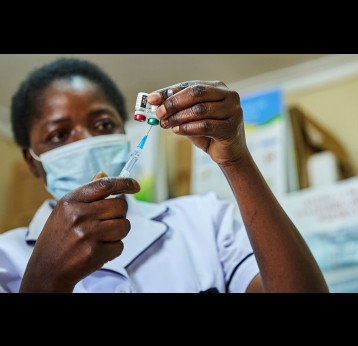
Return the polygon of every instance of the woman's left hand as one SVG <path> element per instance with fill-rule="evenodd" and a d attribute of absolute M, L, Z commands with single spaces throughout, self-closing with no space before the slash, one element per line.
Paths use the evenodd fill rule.
<path fill-rule="evenodd" d="M 217 81 L 200 81 L 199 80 L 181 83 L 158 90 L 148 95 L 147 101 L 151 104 L 159 106 L 156 112 L 157 117 L 159 118 L 161 127 L 165 129 L 171 128 L 175 134 L 187 136 L 191 140 L 193 144 L 200 148 L 210 155 L 213 161 L 223 167 L 238 163 L 241 159 L 248 151 L 245 138 L 242 109 L 240 103 L 240 98 L 237 92 L 229 89 L 223 82 Z M 168 90 L 172 90 L 173 95 L 168 97 Z"/>

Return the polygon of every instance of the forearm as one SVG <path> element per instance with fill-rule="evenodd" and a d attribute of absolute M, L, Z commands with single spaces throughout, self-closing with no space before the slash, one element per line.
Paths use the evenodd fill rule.
<path fill-rule="evenodd" d="M 328 289 L 322 274 L 310 250 L 300 234 L 274 196 L 249 153 L 239 163 L 226 167 L 221 168 L 231 187 L 241 212 L 243 220 L 259 266 L 264 290 L 268 292 L 327 292 Z"/>

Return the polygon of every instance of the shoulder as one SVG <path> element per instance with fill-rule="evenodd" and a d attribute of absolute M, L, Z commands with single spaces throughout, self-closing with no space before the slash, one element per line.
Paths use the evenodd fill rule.
<path fill-rule="evenodd" d="M 9 266 L 9 264 L 5 264 L 11 262 L 20 264 L 20 262 L 27 261 L 30 253 L 32 251 L 33 247 L 29 245 L 26 241 L 26 237 L 28 230 L 25 226 L 7 231 L 0 235 L 0 267 Z"/>
<path fill-rule="evenodd" d="M 185 210 L 195 213 L 202 214 L 200 213 L 215 215 L 222 215 L 228 213 L 234 215 L 234 205 L 230 202 L 226 200 L 219 198 L 215 192 L 211 192 L 201 195 L 191 195 L 183 196 L 171 199 L 166 202 L 169 208 Z"/>
<path fill-rule="evenodd" d="M 171 209 L 179 208 L 182 209 L 201 208 L 216 207 L 219 205 L 230 205 L 230 203 L 224 200 L 219 199 L 215 192 L 211 192 L 201 195 L 188 195 L 171 198 L 160 202 L 151 202 L 138 200 L 130 196 L 126 196 L 131 205 L 146 211 L 158 210 L 170 208 Z"/>
<path fill-rule="evenodd" d="M 15 240 L 20 238 L 23 239 L 26 234 L 28 230 L 28 228 L 26 227 L 20 227 L 10 230 L 9 230 L 1 234 L 0 235 L 0 243 L 3 242 Z"/>
<path fill-rule="evenodd" d="M 184 205 L 188 206 L 189 205 L 198 205 L 202 206 L 204 205 L 208 205 L 212 206 L 213 204 L 218 205 L 229 205 L 230 203 L 226 201 L 219 198 L 215 192 L 209 192 L 209 193 L 201 195 L 189 195 L 177 197 L 170 199 L 165 202 L 165 204 L 169 206 Z"/>
<path fill-rule="evenodd" d="M 213 222 L 217 222 L 217 220 L 221 219 L 226 215 L 230 217 L 234 217 L 235 213 L 235 208 L 233 204 L 226 200 L 220 199 L 215 192 L 210 192 L 202 195 L 190 195 L 182 196 L 170 199 L 162 203 L 170 210 L 172 215 L 180 216 L 185 217 L 189 217 L 192 219 L 196 217 L 198 221 L 203 219 L 203 217 L 209 217 Z"/>
<path fill-rule="evenodd" d="M 27 227 L 22 227 L 10 230 L 0 235 L 0 292 L 18 292 L 21 281 L 21 278 L 24 272 L 33 248 L 27 244 L 25 239 L 27 232 Z"/>
<path fill-rule="evenodd" d="M 1 234 L 0 235 L 0 247 L 5 244 L 14 243 L 20 242 L 18 241 L 24 242 L 28 229 L 27 227 L 20 227 L 15 229 L 9 230 Z"/>

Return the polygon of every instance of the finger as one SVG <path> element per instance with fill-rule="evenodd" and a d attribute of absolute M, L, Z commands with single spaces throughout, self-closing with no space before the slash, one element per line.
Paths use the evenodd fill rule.
<path fill-rule="evenodd" d="M 97 245 L 97 249 L 96 252 L 97 256 L 96 259 L 102 263 L 106 263 L 110 261 L 119 256 L 123 252 L 124 246 L 123 242 L 122 241 L 118 241 L 116 242 L 102 242 Z"/>
<path fill-rule="evenodd" d="M 173 128 L 173 132 L 177 134 L 192 137 L 202 136 L 212 138 L 216 140 L 224 140 L 232 138 L 232 135 L 238 133 L 238 129 L 232 126 L 230 122 L 226 122 L 221 120 L 209 119 L 204 120 L 191 122 L 180 125 Z"/>
<path fill-rule="evenodd" d="M 225 120 L 234 122 L 235 120 L 239 121 L 239 117 L 235 117 L 236 111 L 241 115 L 241 108 L 239 104 L 237 104 L 237 109 L 231 106 L 230 111 L 223 103 L 219 102 L 206 102 L 202 103 L 199 103 L 173 114 L 163 121 L 163 118 L 160 122 L 161 127 L 166 128 L 172 128 L 176 126 L 181 125 L 188 122 L 197 121 L 207 119 Z"/>
<path fill-rule="evenodd" d="M 133 194 L 140 191 L 140 186 L 137 181 L 131 178 L 120 178 L 106 177 L 88 183 L 72 191 L 63 197 L 63 200 L 66 201 L 74 200 L 82 202 L 91 202 L 103 199 L 111 195 L 115 195 L 125 193 Z"/>
<path fill-rule="evenodd" d="M 162 103 L 174 94 L 174 90 L 172 90 L 177 88 L 174 86 L 169 86 L 169 87 L 155 91 L 149 94 L 148 93 L 147 99 L 148 103 L 155 105 L 158 105 Z"/>
<path fill-rule="evenodd" d="M 125 218 L 120 218 L 118 219 L 107 220 L 101 222 L 97 231 L 97 235 L 99 240 L 103 242 L 116 242 L 121 240 L 126 237 L 129 232 L 131 228 L 131 225 L 129 220 Z"/>
<path fill-rule="evenodd" d="M 191 81 L 181 82 L 165 88 L 159 89 L 149 94 L 148 95 L 147 99 L 149 103 L 157 105 L 162 103 L 169 97 L 168 92 L 170 90 L 175 94 L 189 87 L 196 85 L 208 85 L 217 86 L 221 85 L 224 86 L 225 84 L 219 81 L 207 81 L 197 80 L 193 80 Z"/>
<path fill-rule="evenodd" d="M 101 200 L 92 202 L 91 204 L 92 216 L 99 220 L 107 220 L 126 217 L 128 209 L 128 205 L 127 201 L 123 198 L 119 197 L 113 197 L 115 198 L 105 199 Z"/>
<path fill-rule="evenodd" d="M 226 98 L 235 93 L 238 96 L 236 92 L 228 90 L 223 83 L 222 87 L 213 86 L 205 84 L 195 84 L 175 94 L 171 97 L 166 100 L 157 108 L 156 115 L 160 120 L 164 120 L 173 114 L 185 109 L 193 106 L 197 104 L 208 102 L 217 102 L 222 101 Z M 237 102 L 239 105 L 239 97 Z"/>

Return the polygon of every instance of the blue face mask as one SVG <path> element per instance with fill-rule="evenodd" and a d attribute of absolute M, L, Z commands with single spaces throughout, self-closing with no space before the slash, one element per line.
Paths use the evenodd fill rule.
<path fill-rule="evenodd" d="M 119 175 L 130 155 L 130 149 L 129 142 L 125 134 L 111 134 L 91 137 L 81 140 L 53 149 L 38 156 L 30 148 L 30 154 L 37 160 L 41 162 L 46 173 L 47 190 L 58 200 L 67 193 L 87 183 L 100 171 L 105 172 L 108 176 L 115 177 Z"/>

